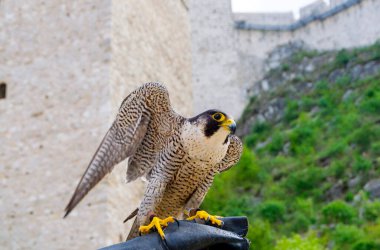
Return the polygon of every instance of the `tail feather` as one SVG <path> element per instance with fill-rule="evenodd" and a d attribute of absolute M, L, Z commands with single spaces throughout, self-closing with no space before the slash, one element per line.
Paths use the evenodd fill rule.
<path fill-rule="evenodd" d="M 129 240 L 139 236 L 139 230 L 140 222 L 139 224 L 137 219 L 136 217 L 132 225 L 131 229 L 127 238 L 127 240 Z"/>
<path fill-rule="evenodd" d="M 137 207 L 123 222 L 124 223 L 125 223 L 129 220 L 136 216 L 139 210 Z"/>

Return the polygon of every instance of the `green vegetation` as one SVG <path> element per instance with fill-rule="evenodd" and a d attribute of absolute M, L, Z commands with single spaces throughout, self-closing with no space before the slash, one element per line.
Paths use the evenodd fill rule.
<path fill-rule="evenodd" d="M 299 82 L 291 80 L 270 94 L 252 98 L 244 114 L 241 123 L 245 122 L 262 107 L 264 103 L 279 97 L 284 98 L 283 114 L 281 120 L 258 122 L 252 125 L 251 132 L 243 137 L 244 151 L 240 162 L 233 168 L 217 176 L 202 206 L 209 211 L 222 216 L 247 215 L 250 222 L 248 237 L 252 242 L 252 249 L 276 250 L 293 249 L 340 249 L 357 250 L 380 249 L 380 200 L 370 200 L 368 193 L 362 190 L 369 180 L 380 177 L 380 75 L 369 76 L 360 80 L 353 80 L 347 75 L 337 78 L 334 82 L 330 82 L 328 77 L 331 72 L 376 60 L 380 62 L 380 42 L 372 46 L 353 50 L 344 50 L 337 52 L 332 60 L 311 72 L 307 78 L 313 82 L 314 87 L 304 92 L 289 96 L 286 88 Z M 305 58 L 312 58 L 320 55 L 314 52 L 300 52 L 280 67 L 280 71 L 291 72 Z"/>
<path fill-rule="evenodd" d="M 349 224 L 353 222 L 353 221 L 356 216 L 356 212 L 354 208 L 343 201 L 337 200 L 328 204 L 322 208 L 323 222 L 327 224 L 334 223 L 340 223 Z"/>

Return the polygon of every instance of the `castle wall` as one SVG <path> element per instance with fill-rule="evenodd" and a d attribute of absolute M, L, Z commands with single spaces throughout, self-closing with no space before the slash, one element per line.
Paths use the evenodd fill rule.
<path fill-rule="evenodd" d="M 236 66 L 240 63 L 237 51 L 235 48 L 235 35 L 232 18 L 230 0 L 204 0 L 200 1 L 196 0 L 189 1 L 191 31 L 192 61 L 194 104 L 194 111 L 197 113 L 213 108 L 219 109 L 235 116 L 244 108 L 244 88 L 239 84 L 243 81 L 236 81 L 239 77 L 239 70 Z"/>
<path fill-rule="evenodd" d="M 160 1 L 152 0 L 131 0 L 129 1 L 114 1 L 112 7 L 112 50 L 111 73 L 111 92 L 113 113 L 117 112 L 120 104 L 127 94 L 145 82 L 157 82 L 164 83 L 168 89 L 173 108 L 180 114 L 188 117 L 193 114 L 192 100 L 190 30 L 186 6 L 181 1 L 165 0 Z M 121 222 L 139 205 L 144 189 L 144 183 L 140 180 L 125 185 L 126 175 L 126 162 L 119 164 L 111 174 L 112 184 L 108 191 L 112 206 L 109 206 L 108 212 L 113 228 L 108 235 L 113 238 L 113 242 L 117 241 L 120 235 L 126 236 L 134 220 L 130 220 L 124 227 Z"/>
<path fill-rule="evenodd" d="M 236 46 L 240 59 L 240 68 L 245 68 L 250 71 L 248 78 L 242 79 L 251 86 L 262 77 L 265 72 L 264 66 L 264 62 L 269 52 L 279 45 L 294 41 L 303 41 L 310 49 L 323 50 L 349 48 L 368 45 L 373 43 L 380 38 L 380 26 L 376 25 L 380 20 L 380 1 L 374 0 L 362 0 L 361 3 L 352 6 L 340 12 L 321 21 L 319 20 L 313 21 L 304 26 L 291 31 L 277 30 L 276 31 L 253 29 L 249 30 L 243 29 L 236 29 Z M 343 2 L 336 0 L 331 7 L 335 7 Z M 267 15 L 263 21 L 267 23 L 271 22 L 267 17 L 272 15 Z M 271 24 L 279 24 L 273 19 Z M 318 1 L 319 5 L 323 5 L 322 1 Z M 246 64 L 251 65 L 251 68 L 247 68 Z M 240 17 L 234 20 L 241 20 Z M 226 39 L 230 36 L 225 35 Z M 309 6 L 311 9 L 314 5 Z"/>
<path fill-rule="evenodd" d="M 294 17 L 293 12 L 278 12 L 274 13 L 233 13 L 233 19 L 236 21 L 241 21 L 239 20 L 245 21 L 251 23 L 258 23 L 262 25 L 279 25 L 290 24 L 294 22 L 295 21 Z"/>
<path fill-rule="evenodd" d="M 113 41 L 112 48 L 113 52 L 112 69 L 112 85 L 115 106 L 117 106 L 124 97 L 124 94 L 145 82 L 160 82 L 165 84 L 169 90 L 174 109 L 180 113 L 186 116 L 192 115 L 192 107 L 188 107 L 192 100 L 191 72 L 190 35 L 190 26 L 188 20 L 188 15 L 187 6 L 181 1 L 166 0 L 158 2 L 153 0 L 146 0 L 142 2 L 138 0 L 130 1 L 126 4 L 122 1 L 115 1 L 112 10 L 112 31 Z M 122 85 L 121 82 L 131 82 L 127 85 Z"/>
<path fill-rule="evenodd" d="M 380 2 L 376 0 L 362 0 L 357 2 L 350 0 L 352 6 L 339 11 L 333 15 L 324 17 L 320 20 L 313 20 L 313 16 L 322 14 L 344 4 L 348 6 L 346 1 L 340 0 L 334 0 L 328 7 L 323 0 L 319 0 L 301 9 L 301 16 L 304 21 L 294 21 L 292 13 L 232 13 L 229 0 L 217 1 L 212 0 L 202 1 L 191 0 L 189 3 L 192 40 L 192 61 L 194 96 L 194 108 L 196 113 L 212 107 L 221 109 L 232 114 L 238 118 L 249 98 L 248 88 L 253 86 L 265 74 L 264 62 L 270 52 L 279 45 L 294 41 L 303 41 L 310 49 L 325 50 L 347 48 L 368 45 L 373 43 L 380 38 L 380 28 L 377 24 L 380 20 Z"/>
<path fill-rule="evenodd" d="M 7 83 L 7 97 L 0 100 L 0 244 L 3 249 L 95 249 L 124 240 L 128 229 L 121 221 L 137 206 L 143 187 L 142 183 L 125 185 L 125 163 L 117 167 L 116 171 L 99 183 L 66 219 L 62 219 L 64 208 L 69 200 L 76 185 L 114 117 L 122 99 L 139 84 L 148 81 L 162 81 L 168 85 L 174 106 L 181 113 L 190 114 L 192 110 L 189 35 L 186 10 L 182 4 L 174 1 L 160 1 L 160 6 L 153 0 L 136 1 L 100 0 L 67 2 L 62 0 L 44 1 L 17 1 L 5 0 L 0 2 L 0 82 Z M 174 32 L 176 40 L 170 40 Z"/>
<path fill-rule="evenodd" d="M 309 16 L 310 16 L 322 13 L 328 10 L 328 7 L 324 0 L 317 0 L 305 6 L 300 8 L 299 12 L 300 14 L 300 18 L 306 18 Z"/>
<path fill-rule="evenodd" d="M 7 83 L 7 98 L 0 100 L 0 191 L 1 211 L 0 244 L 3 249 L 88 249 L 104 244 L 106 240 L 102 236 L 108 224 L 101 211 L 106 207 L 106 194 L 100 191 L 104 183 L 97 187 L 98 195 L 92 193 L 66 220 L 62 219 L 64 209 L 80 177 L 108 125 L 107 120 L 111 110 L 110 91 L 107 83 L 109 78 L 111 1 L 84 1 L 72 3 L 65 1 L 22 1 L 5 0 L 0 3 L 0 81 Z"/>
<path fill-rule="evenodd" d="M 380 2 L 375 0 L 364 0 L 359 4 L 355 5 L 341 12 L 322 21 L 314 21 L 305 26 L 294 31 L 270 31 L 237 29 L 237 39 L 238 47 L 240 52 L 246 54 L 254 55 L 261 58 L 265 58 L 269 52 L 279 45 L 291 41 L 300 40 L 304 41 L 307 45 L 314 49 L 323 50 L 347 48 L 367 45 L 373 43 L 380 38 L 380 27 L 374 24 L 379 22 L 380 18 L 378 14 L 380 10 Z"/>

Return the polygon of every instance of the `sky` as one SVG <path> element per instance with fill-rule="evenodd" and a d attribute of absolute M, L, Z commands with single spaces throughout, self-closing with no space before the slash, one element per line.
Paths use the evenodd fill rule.
<path fill-rule="evenodd" d="M 233 12 L 280 12 L 293 11 L 296 17 L 298 17 L 298 10 L 302 7 L 306 5 L 315 1 L 316 0 L 232 0 L 232 8 Z M 330 2 L 327 0 L 323 0 L 327 3 Z"/>

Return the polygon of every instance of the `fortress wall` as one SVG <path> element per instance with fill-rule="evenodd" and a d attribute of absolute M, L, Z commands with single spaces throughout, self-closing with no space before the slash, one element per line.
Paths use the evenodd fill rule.
<path fill-rule="evenodd" d="M 268 52 L 272 51 L 276 46 L 290 41 L 301 40 L 314 49 L 323 50 L 347 48 L 359 46 L 364 46 L 373 43 L 380 38 L 380 28 L 377 24 L 380 20 L 380 2 L 376 0 L 364 0 L 359 4 L 355 5 L 341 12 L 322 21 L 314 21 L 305 26 L 294 31 L 270 31 L 237 29 L 237 47 L 240 53 L 254 56 L 263 59 L 267 56 Z"/>
<path fill-rule="evenodd" d="M 295 21 L 294 17 L 293 12 L 276 12 L 272 13 L 233 13 L 233 19 L 236 21 L 241 21 L 239 20 L 245 21 L 251 23 L 258 23 L 264 25 L 279 25 L 290 24 L 294 22 Z"/>
<path fill-rule="evenodd" d="M 347 48 L 369 45 L 380 39 L 380 26 L 376 24 L 380 23 L 380 1 L 376 0 L 364 0 L 360 3 L 349 8 L 344 11 L 321 22 L 319 21 L 313 22 L 305 27 L 294 32 L 294 40 L 302 40 L 312 48 L 319 50 L 325 50 Z"/>
<path fill-rule="evenodd" d="M 300 14 L 300 18 L 303 18 L 317 14 L 323 13 L 323 12 L 327 11 L 329 7 L 327 5 L 324 0 L 315 0 L 315 1 L 301 8 L 300 8 L 299 12 Z"/>
<path fill-rule="evenodd" d="M 194 104 L 194 109 L 195 113 L 203 112 L 208 109 L 215 108 L 220 109 L 232 115 L 237 116 L 244 107 L 245 96 L 244 95 L 244 88 L 239 84 L 243 81 L 235 81 L 240 77 L 238 73 L 239 57 L 236 49 L 235 36 L 233 25 L 230 2 L 229 0 L 204 0 L 202 1 L 194 0 L 189 1 L 191 31 L 192 61 Z"/>
<path fill-rule="evenodd" d="M 93 249 L 106 243 L 106 239 L 102 236 L 108 224 L 102 212 L 107 205 L 105 192 L 101 192 L 101 183 L 97 195 L 92 194 L 66 219 L 62 219 L 64 209 L 81 175 L 108 126 L 107 122 L 111 109 L 110 91 L 108 87 L 110 54 L 110 32 L 111 2 L 100 0 L 69 3 L 63 0 L 47 1 L 36 0 L 30 1 L 4 0 L 0 4 L 0 81 L 7 83 L 7 98 L 0 100 L 0 200 L 0 244 L 2 249 Z"/>
<path fill-rule="evenodd" d="M 380 38 L 380 26 L 376 24 L 380 22 L 380 1 L 374 0 L 364 0 L 359 4 L 355 5 L 341 12 L 322 21 L 313 21 L 305 26 L 292 31 L 275 31 L 253 30 L 236 29 L 236 47 L 241 59 L 240 67 L 245 68 L 247 63 L 253 66 L 249 69 L 251 72 L 250 77 L 242 80 L 248 81 L 251 86 L 265 74 L 264 66 L 264 62 L 269 52 L 279 45 L 293 41 L 303 41 L 308 46 L 313 49 L 322 50 L 338 49 L 369 45 L 373 43 Z M 335 5 L 342 2 L 337 0 L 333 4 Z"/>
<path fill-rule="evenodd" d="M 153 0 L 133 0 L 126 2 L 118 0 L 114 0 L 112 10 L 112 84 L 114 107 L 118 107 L 121 102 L 128 93 L 136 87 L 146 82 L 160 82 L 165 84 L 169 90 L 174 109 L 180 113 L 186 116 L 192 115 L 192 108 L 188 106 L 192 101 L 191 70 L 191 54 L 189 14 L 186 6 L 182 1 L 170 0 L 157 1 Z M 121 84 L 126 81 L 128 84 Z"/>
<path fill-rule="evenodd" d="M 193 114 L 192 99 L 190 29 L 188 19 L 188 12 L 185 5 L 181 1 L 165 0 L 161 1 L 149 0 L 132 0 L 130 1 L 113 1 L 112 10 L 112 53 L 111 72 L 112 114 L 116 113 L 123 99 L 132 91 L 143 83 L 148 82 L 160 82 L 165 84 L 168 89 L 173 108 L 179 113 L 188 117 Z M 119 235 L 125 238 L 134 220 L 129 221 L 124 227 L 122 221 L 139 205 L 144 189 L 144 183 L 140 180 L 125 185 L 126 175 L 126 162 L 121 162 L 111 174 L 111 184 L 108 190 L 111 204 L 108 210 L 108 215 L 113 227 L 109 234 L 115 243 L 118 239 Z"/>
<path fill-rule="evenodd" d="M 190 49 L 187 13 L 181 3 L 168 0 L 159 5 L 147 0 L 130 2 L 105 0 L 82 1 L 71 3 L 61 0 L 44 1 L 34 0 L 29 2 L 5 0 L 0 2 L 0 82 L 7 83 L 7 98 L 0 101 L 0 245 L 5 249 L 94 249 L 124 240 L 126 236 L 127 227 L 121 222 L 136 206 L 143 188 L 141 183 L 134 185 L 125 185 L 125 163 L 93 189 L 71 214 L 63 220 L 63 210 L 70 198 L 78 181 L 115 116 L 122 99 L 143 81 L 164 81 L 170 90 L 174 108 L 184 114 L 191 114 Z"/>

